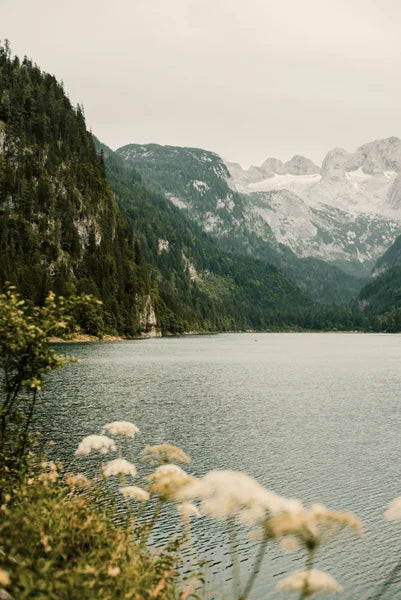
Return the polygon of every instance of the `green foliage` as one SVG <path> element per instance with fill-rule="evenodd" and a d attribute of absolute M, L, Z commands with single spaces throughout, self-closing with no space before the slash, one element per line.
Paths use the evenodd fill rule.
<path fill-rule="evenodd" d="M 101 498 L 91 491 L 78 492 L 67 485 L 68 474 L 65 481 L 53 481 L 50 475 L 36 473 L 26 480 L 12 499 L 7 498 L 0 511 L 0 566 L 10 577 L 10 591 L 17 600 L 44 600 L 77 599 L 84 600 L 149 599 L 172 600 L 178 597 L 177 575 L 178 557 L 173 548 L 166 548 L 157 552 L 132 540 L 128 531 L 115 523 L 112 512 L 99 507 Z"/>
<path fill-rule="evenodd" d="M 65 296 L 83 293 L 96 295 L 104 304 L 95 314 L 84 315 L 82 326 L 95 335 L 114 334 L 136 335 L 141 329 L 140 298 L 149 294 L 149 276 L 146 264 L 141 258 L 139 246 L 135 246 L 132 227 L 124 223 L 118 211 L 105 175 L 103 160 L 96 150 L 91 135 L 87 132 L 82 106 L 73 107 L 63 89 L 54 77 L 43 72 L 28 59 L 11 58 L 9 47 L 0 46 L 0 289 L 6 280 L 16 285 L 25 298 L 41 305 L 50 290 Z"/>
<path fill-rule="evenodd" d="M 398 236 L 394 242 L 380 258 L 376 262 L 373 272 L 377 273 L 379 274 L 385 270 L 401 265 L 401 236 Z"/>
<path fill-rule="evenodd" d="M 237 256 L 221 250 L 214 239 L 207 234 L 160 193 L 144 184 L 136 170 L 105 146 L 98 144 L 104 153 L 106 171 L 121 211 L 134 226 L 136 235 L 143 249 L 144 256 L 151 269 L 156 309 L 162 332 L 180 333 L 186 330 L 209 331 L 222 331 L 287 327 L 297 327 L 297 321 L 293 317 L 295 310 L 312 306 L 310 298 L 273 266 L 247 256 Z"/>
<path fill-rule="evenodd" d="M 0 294 L 0 455 L 0 497 L 7 487 L 6 481 L 13 477 L 19 477 L 21 470 L 24 466 L 29 439 L 29 431 L 34 415 L 34 411 L 43 378 L 48 372 L 61 368 L 70 359 L 57 354 L 48 344 L 49 337 L 65 332 L 73 322 L 73 313 L 78 307 L 89 306 L 97 302 L 88 297 L 80 298 L 72 297 L 67 300 L 49 293 L 42 307 L 32 306 L 22 299 L 12 286 L 4 293 Z"/>
<path fill-rule="evenodd" d="M 372 313 L 380 314 L 401 306 L 401 266 L 395 266 L 376 277 L 371 279 L 362 290 L 359 295 L 359 300 L 366 305 L 366 310 Z"/>
<path fill-rule="evenodd" d="M 140 173 L 146 182 L 150 184 L 173 201 L 178 203 L 186 217 L 202 225 L 203 229 L 210 232 L 221 249 L 233 255 L 251 256 L 277 268 L 299 286 L 302 290 L 316 301 L 339 305 L 350 301 L 360 290 L 362 283 L 358 277 L 344 272 L 346 265 L 335 266 L 315 257 L 301 258 L 297 257 L 288 246 L 278 243 L 269 225 L 263 219 L 249 212 L 249 197 L 235 191 L 230 186 L 230 175 L 225 164 L 219 156 L 212 152 L 194 148 L 187 148 L 150 144 L 144 145 L 130 144 L 117 150 L 117 155 L 123 157 L 126 165 L 130 165 Z M 261 194 L 263 199 L 260 204 L 260 209 L 265 212 L 268 201 L 265 194 Z M 253 195 L 252 203 L 258 202 Z M 275 192 L 271 192 L 271 198 L 274 198 Z"/>

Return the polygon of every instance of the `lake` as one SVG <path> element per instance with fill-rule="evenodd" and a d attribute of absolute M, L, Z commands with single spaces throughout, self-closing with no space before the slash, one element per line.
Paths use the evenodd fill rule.
<path fill-rule="evenodd" d="M 139 451 L 144 445 L 169 441 L 183 448 L 193 458 L 189 471 L 198 476 L 213 468 L 246 471 L 267 487 L 283 495 L 300 498 L 304 503 L 321 502 L 333 509 L 354 511 L 362 520 L 367 534 L 362 539 L 344 538 L 325 547 L 317 557 L 316 567 L 326 570 L 345 587 L 342 598 L 363 600 L 393 566 L 401 551 L 401 524 L 385 522 L 383 515 L 386 505 L 401 492 L 401 336 L 380 334 L 316 333 L 250 333 L 83 344 L 56 344 L 58 351 L 74 354 L 81 361 L 51 375 L 43 394 L 38 423 L 47 437 L 55 441 L 54 454 L 81 471 L 85 461 L 71 456 L 82 436 L 98 432 L 103 424 L 115 420 L 132 420 L 142 431 L 136 442 Z M 204 518 L 195 524 L 195 540 L 202 554 L 212 562 L 211 577 L 216 588 L 229 578 L 227 542 L 223 529 Z M 288 573 L 304 566 L 304 555 L 300 552 L 286 554 L 273 545 L 267 554 L 253 598 L 273 598 L 275 584 Z M 253 546 L 244 537 L 241 541 L 242 569 L 244 573 L 250 568 Z M 385 598 L 401 597 L 400 577 Z"/>

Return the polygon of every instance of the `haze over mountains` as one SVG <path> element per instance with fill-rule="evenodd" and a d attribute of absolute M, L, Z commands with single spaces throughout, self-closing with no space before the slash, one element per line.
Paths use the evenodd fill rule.
<path fill-rule="evenodd" d="M 306 157 L 296 156 L 284 163 L 276 158 L 269 158 L 260 166 L 244 170 L 238 163 L 226 162 L 215 153 L 198 149 L 167 146 L 129 144 L 116 152 L 141 172 L 144 178 L 159 188 L 172 202 L 200 224 L 204 229 L 218 238 L 222 246 L 236 252 L 251 254 L 274 264 L 283 270 L 317 300 L 345 302 L 361 288 L 360 279 L 368 276 L 376 261 L 389 247 L 401 232 L 401 140 L 394 137 L 362 145 L 354 154 L 341 149 L 330 150 L 320 167 Z"/>
<path fill-rule="evenodd" d="M 87 132 L 82 107 L 73 107 L 55 78 L 43 72 L 29 60 L 12 57 L 8 46 L 0 48 L 0 286 L 12 281 L 27 299 L 40 304 L 50 289 L 60 294 L 91 293 L 104 303 L 77 317 L 77 323 L 86 331 L 101 335 L 107 333 L 128 335 L 257 329 L 331 329 L 372 328 L 376 330 L 397 330 L 401 325 L 400 271 L 401 189 L 400 139 L 394 137 L 361 146 L 353 155 L 339 149 L 329 152 L 321 167 L 298 155 L 285 163 L 269 157 L 261 166 L 245 170 L 210 151 L 195 148 L 130 144 L 114 152 Z M 365 285 L 369 275 L 377 278 Z"/>

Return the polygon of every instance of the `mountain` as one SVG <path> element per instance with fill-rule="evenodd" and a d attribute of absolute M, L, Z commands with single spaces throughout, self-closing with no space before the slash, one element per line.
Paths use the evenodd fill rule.
<path fill-rule="evenodd" d="M 398 236 L 392 245 L 388 249 L 376 262 L 374 268 L 372 272 L 372 277 L 376 277 L 384 272 L 389 269 L 393 267 L 401 265 L 401 236 Z"/>
<path fill-rule="evenodd" d="M 156 310 L 162 331 L 176 333 L 191 329 L 213 330 L 264 329 L 293 326 L 299 326 L 305 311 L 314 311 L 314 304 L 300 289 L 273 266 L 246 256 L 235 256 L 218 248 L 216 241 L 163 194 L 151 187 L 146 185 L 137 171 L 118 154 L 98 142 L 97 143 L 104 156 L 106 171 L 121 211 L 127 220 L 133 223 L 147 262 L 150 266 L 152 279 L 157 289 Z"/>
<path fill-rule="evenodd" d="M 87 130 L 82 107 L 72 106 L 62 87 L 53 76 L 44 73 L 28 59 L 12 57 L 6 45 L 0 48 L 0 287 L 8 281 L 16 285 L 26 299 L 41 304 L 49 290 L 67 296 L 78 293 L 93 294 L 103 302 L 101 306 L 92 305 L 76 316 L 82 329 L 93 334 L 111 333 L 132 336 L 143 334 L 174 333 L 197 329 L 206 331 L 277 328 L 296 325 L 299 314 L 307 308 L 313 311 L 313 303 L 298 287 L 275 268 L 249 257 L 234 257 L 218 249 L 215 242 L 160 194 L 142 182 L 141 177 L 108 149 L 99 145 Z"/>
<path fill-rule="evenodd" d="M 277 241 L 292 249 L 298 257 L 310 256 L 322 259 L 357 277 L 367 276 L 377 259 L 392 243 L 401 232 L 401 139 L 393 137 L 364 144 L 352 154 L 339 147 L 328 152 L 320 168 L 304 157 L 295 157 L 286 163 L 270 157 L 259 167 L 251 167 L 246 171 L 236 163 L 226 163 L 237 190 L 248 197 L 250 210 L 261 216 L 270 226 Z M 298 165 L 297 169 L 288 166 L 294 161 Z"/>
<path fill-rule="evenodd" d="M 308 247 L 308 228 L 316 229 L 310 222 L 310 210 L 300 198 L 289 192 L 285 191 L 266 194 L 245 194 L 239 192 L 227 165 L 217 154 L 204 150 L 151 144 L 145 145 L 130 144 L 119 149 L 117 153 L 126 163 L 139 171 L 145 180 L 153 185 L 187 216 L 201 226 L 204 231 L 213 235 L 222 249 L 237 255 L 252 256 L 277 267 L 297 283 L 302 289 L 318 301 L 343 303 L 355 296 L 361 287 L 361 282 L 355 275 L 344 272 L 335 265 L 313 256 L 312 248 Z M 295 157 L 285 165 L 270 158 L 269 169 L 279 171 L 304 172 L 319 171 L 318 167 L 303 157 Z M 328 217 L 332 237 L 339 227 L 334 209 Z M 286 231 L 296 231 L 297 244 L 291 244 L 285 237 Z M 330 245 L 327 232 L 321 234 L 322 243 Z M 301 244 L 305 244 L 305 252 L 298 252 Z M 316 218 L 323 222 L 323 217 L 317 212 Z"/>
<path fill-rule="evenodd" d="M 392 217 L 397 223 L 400 183 L 397 141 L 365 145 L 352 157 L 336 151 L 319 167 L 302 155 L 284 163 L 270 158 L 259 168 L 244 173 L 240 166 L 230 167 L 218 155 L 203 150 L 152 145 L 129 145 L 115 152 L 100 143 L 87 131 L 82 106 L 73 107 L 58 81 L 25 58 L 22 62 L 0 45 L 0 287 L 8 280 L 18 287 L 26 299 L 41 304 L 50 289 L 64 295 L 91 293 L 102 300 L 101 306 L 92 306 L 76 316 L 83 330 L 96 334 L 115 333 L 133 336 L 142 334 L 179 333 L 192 330 L 213 331 L 297 328 L 312 329 L 393 328 L 401 327 L 396 288 L 389 302 L 381 297 L 377 277 L 368 293 L 361 292 L 360 304 L 368 308 L 361 312 L 356 305 L 336 307 L 332 304 L 351 297 L 362 286 L 359 279 L 339 269 L 333 262 L 316 257 L 305 242 L 311 230 L 311 219 L 320 226 L 317 236 L 322 244 L 333 245 L 332 236 L 341 236 L 341 208 L 307 199 L 287 188 L 242 192 L 239 183 L 244 187 L 283 177 L 305 187 L 310 197 L 317 193 L 303 184 L 313 178 L 321 185 L 349 185 L 349 173 L 359 170 L 372 179 L 363 190 L 376 189 L 375 203 L 382 208 L 382 214 L 365 212 L 371 220 L 381 218 L 390 227 Z M 366 231 L 360 206 L 353 216 L 361 237 L 373 239 L 378 230 Z M 297 244 L 283 243 L 276 232 L 296 231 Z M 305 290 L 309 290 L 313 297 L 330 301 L 332 306 L 317 305 Z M 390 265 L 398 251 L 396 245 L 386 258 Z M 398 275 L 395 270 L 391 276 L 395 286 Z M 236 170 L 236 184 L 231 173 Z M 377 241 L 372 256 L 380 245 Z"/>
<path fill-rule="evenodd" d="M 62 87 L 53 76 L 44 73 L 30 61 L 11 57 L 8 47 L 0 47 L 0 284 L 9 281 L 16 285 L 25 298 L 40 304 L 50 289 L 59 294 L 68 295 L 76 293 L 93 294 L 104 302 L 101 307 L 90 307 L 79 316 L 81 326 L 90 333 L 118 333 L 136 335 L 154 327 L 154 313 L 150 296 L 150 275 L 139 246 L 135 241 L 132 229 L 121 218 L 105 174 L 103 161 L 96 151 L 91 135 L 87 132 L 82 107 L 72 107 Z"/>
<path fill-rule="evenodd" d="M 373 270 L 369 279 L 360 292 L 358 298 L 360 307 L 368 314 L 374 314 L 379 315 L 380 322 L 378 327 L 380 330 L 399 331 L 401 328 L 401 236 L 399 236 L 386 252 L 377 260 Z"/>
<path fill-rule="evenodd" d="M 374 278 L 371 278 L 361 291 L 358 298 L 360 308 L 372 328 L 377 331 L 397 332 L 401 331 L 401 266 L 399 265 L 390 268 Z"/>

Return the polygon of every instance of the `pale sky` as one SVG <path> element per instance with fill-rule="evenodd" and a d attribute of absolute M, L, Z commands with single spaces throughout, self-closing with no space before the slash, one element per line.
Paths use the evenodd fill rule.
<path fill-rule="evenodd" d="M 114 148 L 130 143 L 155 143 L 206 148 L 245 165 L 259 164 L 270 155 L 286 160 L 296 153 L 305 155 L 320 163 L 327 151 L 338 145 L 352 151 L 361 144 L 382 137 L 401 136 L 401 2 L 397 0 L 6 0 L 0 0 L 0 39 L 9 38 L 14 54 L 29 56 L 42 68 L 62 80 L 72 101 L 84 105 L 88 127 L 105 143 Z"/>

